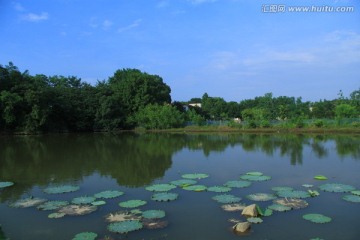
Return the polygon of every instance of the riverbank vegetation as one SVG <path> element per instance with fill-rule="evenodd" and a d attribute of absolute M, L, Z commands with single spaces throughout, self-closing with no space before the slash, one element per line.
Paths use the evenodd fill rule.
<path fill-rule="evenodd" d="M 80 78 L 73 76 L 46 76 L 42 74 L 30 75 L 29 71 L 21 72 L 11 61 L 7 66 L 0 65 L 0 132 L 5 133 L 73 132 L 109 131 L 139 129 L 174 129 L 192 131 L 247 131 L 259 129 L 263 131 L 278 131 L 284 129 L 306 129 L 310 131 L 321 129 L 342 130 L 360 129 L 360 90 L 354 90 L 348 98 L 340 91 L 337 99 L 329 100 L 322 100 L 315 102 L 303 101 L 301 97 L 274 96 L 270 93 L 251 99 L 246 99 L 239 102 L 226 102 L 222 97 L 211 97 L 206 93 L 200 98 L 193 98 L 185 102 L 171 101 L 171 89 L 160 76 L 149 74 L 136 69 L 124 69 L 118 70 L 106 80 L 98 81 L 94 86 L 84 82 Z"/>

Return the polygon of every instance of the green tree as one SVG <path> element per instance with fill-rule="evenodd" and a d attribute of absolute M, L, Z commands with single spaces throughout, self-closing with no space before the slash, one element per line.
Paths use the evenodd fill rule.
<path fill-rule="evenodd" d="M 350 118 L 357 117 L 357 112 L 355 107 L 348 104 L 340 104 L 335 107 L 335 114 L 337 119 Z"/>

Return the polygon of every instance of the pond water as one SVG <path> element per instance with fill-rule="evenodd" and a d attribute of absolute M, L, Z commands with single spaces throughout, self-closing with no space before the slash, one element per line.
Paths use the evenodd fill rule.
<path fill-rule="evenodd" d="M 351 240 L 360 239 L 360 203 L 347 202 L 341 198 L 351 193 L 337 193 L 321 191 L 318 187 L 326 183 L 339 183 L 353 186 L 356 190 L 360 190 L 360 136 L 342 135 L 274 135 L 232 134 L 145 134 L 125 133 L 117 135 L 95 134 L 75 134 L 32 136 L 0 136 L 0 182 L 11 181 L 15 183 L 12 187 L 0 188 L 0 236 L 14 240 L 71 239 L 79 232 L 95 232 L 99 239 L 170 239 L 174 240 L 193 239 L 217 240 L 222 239 L 265 239 L 288 240 L 320 238 L 328 240 L 333 239 Z M 153 193 L 144 188 L 153 184 L 167 183 L 181 179 L 183 174 L 192 173 L 203 173 L 210 176 L 203 179 L 196 179 L 197 183 L 208 187 L 221 185 L 231 180 L 240 180 L 240 176 L 253 171 L 258 171 L 272 178 L 267 181 L 258 181 L 245 188 L 234 188 L 228 193 L 242 198 L 241 202 L 247 205 L 255 203 L 265 210 L 273 201 L 256 202 L 247 198 L 247 195 L 257 193 L 275 193 L 271 188 L 279 186 L 288 186 L 297 190 L 308 191 L 302 184 L 313 184 L 311 189 L 319 191 L 320 196 L 304 199 L 310 205 L 306 208 L 284 212 L 273 212 L 272 216 L 262 218 L 262 224 L 253 224 L 249 233 L 238 236 L 231 231 L 232 224 L 228 219 L 247 220 L 238 212 L 227 212 L 212 197 L 221 193 L 206 191 L 202 192 L 188 191 L 178 187 L 169 191 L 180 194 L 177 200 L 166 202 L 159 202 L 151 200 Z M 117 190 L 125 193 L 121 196 L 105 200 L 106 204 L 99 207 L 95 212 L 81 216 L 68 216 L 50 220 L 47 216 L 55 211 L 40 211 L 36 207 L 22 208 L 9 207 L 18 200 L 31 197 L 70 201 L 75 197 L 90 196 L 106 190 Z M 139 207 L 142 211 L 152 209 L 165 211 L 166 215 L 162 220 L 168 221 L 168 226 L 161 229 L 143 229 L 126 234 L 115 234 L 107 230 L 108 223 L 105 218 L 108 214 L 124 210 L 118 203 L 134 199 L 147 201 L 146 205 Z M 78 191 L 60 194 L 49 194 L 42 191 L 47 187 L 62 184 L 80 186 Z M 332 218 L 331 223 L 317 224 L 304 220 L 302 216 L 309 213 L 319 213 Z M 315 180 L 314 176 L 319 174 L 327 176 L 328 180 L 323 181 Z"/>

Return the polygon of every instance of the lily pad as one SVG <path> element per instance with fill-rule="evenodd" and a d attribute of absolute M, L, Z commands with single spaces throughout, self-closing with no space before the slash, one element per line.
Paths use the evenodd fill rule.
<path fill-rule="evenodd" d="M 251 218 L 247 218 L 247 220 L 248 222 L 258 224 L 263 222 L 264 221 L 260 218 L 256 217 L 249 217 Z"/>
<path fill-rule="evenodd" d="M 91 202 L 91 205 L 96 206 L 101 206 L 106 204 L 106 202 L 101 200 L 102 201 L 97 201 Z"/>
<path fill-rule="evenodd" d="M 235 204 L 226 204 L 221 206 L 223 210 L 230 212 L 238 211 L 242 211 L 246 206 L 245 204 L 233 203 Z"/>
<path fill-rule="evenodd" d="M 168 224 L 168 222 L 166 221 L 162 221 L 155 219 L 143 219 L 142 222 L 144 227 L 148 229 L 158 229 L 165 228 Z"/>
<path fill-rule="evenodd" d="M 147 210 L 142 213 L 142 217 L 149 219 L 157 219 L 165 217 L 165 211 L 161 210 Z"/>
<path fill-rule="evenodd" d="M 129 208 L 134 208 L 142 206 L 146 204 L 148 202 L 141 200 L 127 200 L 129 201 L 121 202 L 119 204 L 120 207 Z"/>
<path fill-rule="evenodd" d="M 21 199 L 11 204 L 10 203 L 10 207 L 19 208 L 24 208 L 36 206 L 41 204 L 47 201 L 48 200 L 44 199 L 30 197 L 30 198 Z"/>
<path fill-rule="evenodd" d="M 183 187 L 184 187 L 196 184 L 197 182 L 196 180 L 190 179 L 182 179 L 178 180 L 172 181 L 170 183 L 176 186 Z"/>
<path fill-rule="evenodd" d="M 326 184 L 320 185 L 319 188 L 324 191 L 329 192 L 334 192 L 338 193 L 343 192 L 350 192 L 356 189 L 352 186 L 343 184 L 333 183 L 328 183 Z"/>
<path fill-rule="evenodd" d="M 271 216 L 273 214 L 273 210 L 272 210 L 268 208 L 266 208 L 263 215 L 265 217 Z"/>
<path fill-rule="evenodd" d="M 354 195 L 346 195 L 342 198 L 347 201 L 356 203 L 360 203 L 360 196 Z"/>
<path fill-rule="evenodd" d="M 156 192 L 165 192 L 173 189 L 177 187 L 176 186 L 171 184 L 156 184 L 149 186 L 145 188 L 146 190 Z"/>
<path fill-rule="evenodd" d="M 311 184 L 304 184 L 301 186 L 308 188 L 312 188 L 314 186 Z"/>
<path fill-rule="evenodd" d="M 331 218 L 321 214 L 307 214 L 303 215 L 304 216 L 302 217 L 306 220 L 310 221 L 314 223 L 327 223 L 331 221 L 332 220 Z"/>
<path fill-rule="evenodd" d="M 138 216 L 137 217 L 135 213 L 133 213 L 125 211 L 119 211 L 121 212 L 112 213 L 108 214 L 105 218 L 107 222 L 121 222 L 131 220 L 139 220 L 142 218 Z"/>
<path fill-rule="evenodd" d="M 286 206 L 278 204 L 273 204 L 269 206 L 268 205 L 268 209 L 270 209 L 276 211 L 283 212 L 292 210 L 291 209 L 291 207 Z"/>
<path fill-rule="evenodd" d="M 282 199 L 277 199 L 273 201 L 276 205 L 277 204 L 289 207 L 292 209 L 299 209 L 304 208 L 308 206 L 308 203 L 304 200 L 293 198 L 280 198 Z"/>
<path fill-rule="evenodd" d="M 218 186 L 211 186 L 213 187 L 208 187 L 207 190 L 211 192 L 215 192 L 220 193 L 230 192 L 232 189 L 230 187 Z"/>
<path fill-rule="evenodd" d="M 315 197 L 320 195 L 318 191 L 314 190 L 310 190 L 309 188 L 308 193 L 309 193 L 311 197 Z"/>
<path fill-rule="evenodd" d="M 95 198 L 100 198 L 109 199 L 118 197 L 124 195 L 124 192 L 119 191 L 115 190 L 111 191 L 112 190 L 106 190 L 108 191 L 103 191 L 94 195 Z"/>
<path fill-rule="evenodd" d="M 263 176 L 249 175 L 246 174 L 239 177 L 243 180 L 254 181 L 266 181 L 271 179 L 271 177 L 270 176 L 262 175 Z"/>
<path fill-rule="evenodd" d="M 52 194 L 57 194 L 73 192 L 79 190 L 80 188 L 79 186 L 71 185 L 59 185 L 61 186 L 56 186 L 48 187 L 43 190 L 45 193 Z"/>
<path fill-rule="evenodd" d="M 249 199 L 255 201 L 267 201 L 272 200 L 277 198 L 274 194 L 262 193 L 254 193 L 256 194 L 252 194 L 245 196 Z"/>
<path fill-rule="evenodd" d="M 79 204 L 77 205 L 86 204 L 90 204 L 96 200 L 96 198 L 95 197 L 87 196 L 81 196 L 83 197 L 78 197 L 74 198 L 71 202 L 73 203 L 71 204 Z"/>
<path fill-rule="evenodd" d="M 90 232 L 84 232 L 82 233 L 76 234 L 72 240 L 95 240 L 98 235 L 96 233 Z"/>
<path fill-rule="evenodd" d="M 305 191 L 296 190 L 292 190 L 294 191 L 281 191 L 277 192 L 277 194 L 279 197 L 288 198 L 307 198 L 312 196 L 307 192 Z"/>
<path fill-rule="evenodd" d="M 211 198 L 214 200 L 220 203 L 228 204 L 231 203 L 236 203 L 241 201 L 241 198 L 239 197 L 234 196 L 234 195 L 227 194 L 223 194 L 221 195 L 217 195 Z"/>
<path fill-rule="evenodd" d="M 199 192 L 206 191 L 207 189 L 207 187 L 203 185 L 193 185 L 184 187 L 182 188 L 185 190 Z"/>
<path fill-rule="evenodd" d="M 176 193 L 172 193 L 162 192 L 160 193 L 156 193 L 151 196 L 151 199 L 155 201 L 164 202 L 176 200 L 178 198 L 178 194 Z"/>
<path fill-rule="evenodd" d="M 70 203 L 67 201 L 47 201 L 49 202 L 45 202 L 37 206 L 38 209 L 41 210 L 48 211 L 52 210 L 56 210 L 68 205 Z"/>
<path fill-rule="evenodd" d="M 258 176 L 262 176 L 264 174 L 262 172 L 254 171 L 252 172 L 247 172 L 246 175 Z"/>
<path fill-rule="evenodd" d="M 273 187 L 271 188 L 272 190 L 277 192 L 280 191 L 291 191 L 294 189 L 291 187 L 284 186 L 281 186 L 277 187 Z"/>
<path fill-rule="evenodd" d="M 224 184 L 224 186 L 234 188 L 243 188 L 248 187 L 252 184 L 251 183 L 250 181 L 234 180 L 233 181 L 229 181 Z"/>
<path fill-rule="evenodd" d="M 360 190 L 355 190 L 351 191 L 352 194 L 355 195 L 360 196 Z"/>
<path fill-rule="evenodd" d="M 9 187 L 14 185 L 14 182 L 6 181 L 8 182 L 0 182 L 0 190 L 2 188 Z"/>
<path fill-rule="evenodd" d="M 209 177 L 209 175 L 208 174 L 200 173 L 196 173 L 192 174 L 186 174 L 182 175 L 182 178 L 189 179 L 201 179 Z"/>
<path fill-rule="evenodd" d="M 75 205 L 68 205 L 63 207 L 57 212 L 62 213 L 63 213 L 67 215 L 76 216 L 84 215 L 89 214 L 97 210 L 97 208 L 96 206 L 88 205 L 77 205 L 73 204 Z"/>
<path fill-rule="evenodd" d="M 318 175 L 314 177 L 314 179 L 319 180 L 325 180 L 329 179 L 325 176 L 321 175 Z"/>
<path fill-rule="evenodd" d="M 143 228 L 143 224 L 140 221 L 136 220 L 126 220 L 128 221 L 118 222 L 112 223 L 107 227 L 110 232 L 119 233 L 127 233 L 133 231 L 139 230 Z"/>
<path fill-rule="evenodd" d="M 65 216 L 67 214 L 62 213 L 54 212 L 56 213 L 52 213 L 48 215 L 48 218 L 53 219 L 61 218 Z"/>

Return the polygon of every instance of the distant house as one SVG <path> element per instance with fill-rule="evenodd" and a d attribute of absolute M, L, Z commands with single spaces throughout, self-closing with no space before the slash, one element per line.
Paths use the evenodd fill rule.
<path fill-rule="evenodd" d="M 188 105 L 193 107 L 197 107 L 201 108 L 202 106 L 202 104 L 200 103 L 189 103 Z"/>

